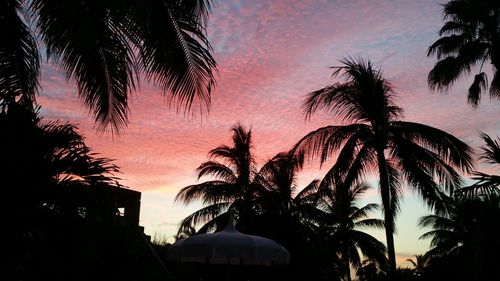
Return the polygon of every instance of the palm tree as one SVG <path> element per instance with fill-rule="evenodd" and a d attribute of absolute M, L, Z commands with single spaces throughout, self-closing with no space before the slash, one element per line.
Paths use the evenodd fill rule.
<path fill-rule="evenodd" d="M 427 56 L 437 56 L 438 61 L 428 75 L 428 83 L 432 89 L 448 89 L 461 76 L 470 74 L 479 64 L 479 69 L 468 91 L 468 103 L 476 108 L 481 98 L 481 93 L 487 90 L 488 86 L 487 74 L 483 70 L 484 62 L 490 62 L 493 67 L 493 78 L 489 87 L 490 98 L 500 98 L 500 46 L 500 2 L 493 0 L 453 0 L 443 5 L 443 19 L 446 21 L 439 33 L 441 37 L 428 48 Z"/>
<path fill-rule="evenodd" d="M 471 178 L 478 181 L 477 182 L 469 186 L 457 190 L 457 195 L 462 195 L 468 197 L 481 197 L 500 196 L 500 175 L 492 175 L 484 173 L 477 171 L 473 172 L 474 177 Z M 500 165 L 500 139 L 498 136 L 496 141 L 485 133 L 481 133 L 480 136 L 486 144 L 482 148 L 481 146 L 482 153 L 479 158 L 481 160 L 488 164 L 493 165 Z"/>
<path fill-rule="evenodd" d="M 262 186 L 257 195 L 256 202 L 257 207 L 262 218 L 266 219 L 270 224 L 265 227 L 269 233 L 265 233 L 285 245 L 289 244 L 281 240 L 291 238 L 291 236 L 302 234 L 312 231 L 311 229 L 314 218 L 317 214 L 316 204 L 318 199 L 318 194 L 319 180 L 312 180 L 308 185 L 303 188 L 299 188 L 297 184 L 297 173 L 302 167 L 301 163 L 291 154 L 282 152 L 276 155 L 262 166 L 256 175 L 254 182 L 257 186 Z M 281 233 L 281 237 L 275 237 L 276 233 Z"/>
<path fill-rule="evenodd" d="M 340 260 L 344 262 L 343 268 L 343 272 L 347 280 L 351 281 L 351 266 L 358 271 L 362 265 L 359 250 L 366 257 L 371 260 L 384 261 L 386 248 L 385 245 L 370 235 L 359 229 L 368 227 L 375 228 L 384 228 L 384 220 L 369 218 L 369 213 L 379 208 L 378 204 L 368 204 L 362 207 L 358 207 L 357 202 L 360 198 L 370 187 L 364 183 L 356 184 L 345 182 L 337 179 L 334 184 L 327 175 L 320 186 L 323 199 L 317 206 L 323 211 L 320 227 L 326 230 L 327 238 L 327 244 L 332 245 Z"/>
<path fill-rule="evenodd" d="M 430 227 L 431 230 L 422 235 L 419 239 L 431 239 L 431 248 L 425 255 L 445 265 L 445 271 L 452 275 L 464 280 L 492 280 L 498 275 L 494 261 L 500 249 L 500 243 L 497 238 L 500 233 L 500 197 L 494 196 L 485 198 L 469 198 L 455 197 L 451 202 L 448 214 L 439 215 L 435 214 L 425 216 L 419 219 L 420 227 Z"/>
<path fill-rule="evenodd" d="M 345 78 L 345 82 L 337 82 L 309 94 L 303 106 L 307 118 L 319 110 L 326 110 L 345 122 L 352 122 L 347 125 L 333 125 L 320 128 L 306 135 L 292 149 L 298 156 L 308 154 L 312 157 L 319 156 L 323 164 L 339 150 L 336 162 L 338 173 L 348 174 L 355 179 L 374 169 L 378 172 L 384 215 L 389 264 L 392 274 L 396 269 L 396 265 L 393 235 L 394 231 L 394 219 L 399 207 L 399 198 L 401 194 L 401 184 L 404 180 L 423 197 L 430 207 L 441 209 L 442 188 L 452 191 L 460 184 L 461 178 L 454 168 L 467 172 L 472 168 L 471 148 L 455 137 L 441 130 L 423 124 L 401 121 L 403 110 L 394 103 L 395 94 L 390 83 L 382 77 L 382 70 L 374 68 L 371 62 L 361 59 L 344 58 L 341 62 L 342 66 L 334 67 L 333 78 L 341 77 Z"/>
<path fill-rule="evenodd" d="M 247 129 L 238 123 L 231 129 L 233 132 L 233 146 L 222 145 L 210 151 L 209 157 L 221 160 L 219 161 L 211 160 L 203 163 L 197 168 L 198 178 L 205 176 L 213 176 L 215 179 L 192 185 L 182 188 L 177 195 L 175 200 L 187 204 L 199 199 L 207 206 L 195 212 L 184 219 L 180 222 L 179 233 L 187 229 L 191 226 L 195 226 L 201 223 L 206 223 L 199 231 L 206 232 L 225 225 L 228 219 L 226 211 L 232 209 L 233 213 L 240 223 L 240 227 L 246 227 L 253 211 L 252 201 L 256 186 L 252 183 L 256 172 L 255 161 L 252 154 L 252 138 L 251 129 Z"/>
<path fill-rule="evenodd" d="M 297 176 L 302 167 L 302 162 L 291 154 L 283 152 L 276 155 L 264 164 L 254 178 L 255 185 L 263 187 L 255 194 L 256 220 L 252 223 L 250 231 L 254 234 L 270 238 L 277 241 L 287 249 L 293 257 L 288 275 L 292 280 L 302 280 L 306 279 L 319 280 L 338 280 L 339 275 L 338 258 L 323 242 L 323 237 L 319 227 L 319 220 L 323 212 L 317 208 L 321 195 L 318 191 L 320 180 L 313 180 L 303 188 L 298 185 Z"/>
<path fill-rule="evenodd" d="M 194 103 L 200 105 L 201 112 L 207 110 L 210 103 L 210 92 L 214 85 L 214 72 L 216 66 L 204 28 L 211 6 L 211 0 L 175 1 L 158 0 L 66 1 L 40 0 L 29 1 L 13 0 L 2 0 L 0 6 L 0 98 L 34 101 L 38 86 L 41 50 L 37 45 L 37 37 L 43 43 L 46 57 L 59 64 L 63 73 L 77 85 L 79 95 L 83 103 L 93 114 L 100 129 L 108 129 L 118 133 L 127 123 L 129 93 L 137 89 L 140 77 L 152 82 L 168 95 L 170 102 L 176 102 L 180 110 L 189 110 Z"/>

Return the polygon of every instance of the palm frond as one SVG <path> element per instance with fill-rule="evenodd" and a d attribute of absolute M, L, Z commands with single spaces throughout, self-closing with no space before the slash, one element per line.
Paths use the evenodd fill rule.
<path fill-rule="evenodd" d="M 490 87 L 490 98 L 495 99 L 500 99 L 500 71 L 497 69 L 495 69 L 494 72 L 494 76 L 491 82 Z"/>
<path fill-rule="evenodd" d="M 371 145 L 364 144 L 361 148 L 353 150 L 348 150 L 349 146 L 345 145 L 340 153 L 334 166 L 324 177 L 323 182 L 329 180 L 331 172 L 345 185 L 349 186 L 362 183 L 364 178 L 371 172 L 373 172 L 376 166 L 376 156 Z M 365 141 L 370 141 L 369 139 L 365 139 Z M 354 159 L 350 159 L 351 157 L 355 157 Z"/>
<path fill-rule="evenodd" d="M 290 151 L 298 158 L 304 158 L 304 155 L 309 155 L 310 160 L 320 156 L 322 162 L 326 161 L 332 154 L 342 146 L 342 144 L 358 131 L 369 130 L 366 124 L 350 124 L 352 125 L 340 126 L 329 126 L 323 127 L 309 133 L 301 139 L 298 143 L 294 145 Z"/>
<path fill-rule="evenodd" d="M 299 201 L 305 200 L 315 194 L 318 190 L 320 181 L 317 179 L 316 179 L 312 181 L 305 187 L 299 192 L 298 192 L 294 198 L 294 200 Z"/>
<path fill-rule="evenodd" d="M 481 147 L 482 152 L 480 156 L 480 159 L 484 160 L 486 163 L 491 164 L 500 164 L 500 137 L 499 137 L 495 140 L 485 133 L 483 132 L 479 134 L 481 138 L 482 138 L 485 143 L 485 145 Z"/>
<path fill-rule="evenodd" d="M 443 25 L 439 32 L 440 37 L 441 36 L 446 35 L 459 35 L 464 33 L 465 32 L 469 32 L 469 26 L 460 22 L 452 21 L 448 21 L 443 24 Z M 432 44 L 435 45 L 436 43 Z"/>
<path fill-rule="evenodd" d="M 234 172 L 228 167 L 220 163 L 213 161 L 209 161 L 202 163 L 197 169 L 198 175 L 198 179 L 199 179 L 204 176 L 213 176 L 223 181 L 227 182 L 232 183 L 236 182 L 237 177 Z"/>
<path fill-rule="evenodd" d="M 370 203 L 354 211 L 350 216 L 353 221 L 356 221 L 367 218 L 369 214 L 370 213 L 377 210 L 380 210 L 380 204 Z"/>
<path fill-rule="evenodd" d="M 268 188 L 272 189 L 279 192 L 284 195 L 285 193 L 289 199 L 291 198 L 296 188 L 295 184 L 296 178 L 296 172 L 300 167 L 300 166 L 296 158 L 292 154 L 282 152 L 277 154 L 270 160 L 265 163 L 258 173 L 263 180 L 265 181 Z"/>
<path fill-rule="evenodd" d="M 473 169 L 473 152 L 471 147 L 454 136 L 446 132 L 433 127 L 418 123 L 403 121 L 397 121 L 392 123 L 391 130 L 394 130 L 394 136 L 398 135 L 403 137 L 408 140 L 412 141 L 432 150 L 449 164 L 463 172 L 468 173 Z"/>
<path fill-rule="evenodd" d="M 385 226 L 385 224 L 383 220 L 379 219 L 366 219 L 359 221 L 355 222 L 354 226 L 357 228 L 374 228 L 383 229 Z"/>
<path fill-rule="evenodd" d="M 210 158 L 221 158 L 234 165 L 236 165 L 235 159 L 237 158 L 237 154 L 234 147 L 231 147 L 227 145 L 222 145 L 220 146 L 215 148 L 209 151 L 209 154 L 208 152 Z"/>
<path fill-rule="evenodd" d="M 212 180 L 214 181 L 208 181 L 201 183 L 187 186 L 181 189 L 175 198 L 175 201 L 180 201 L 185 204 L 188 204 L 198 199 L 202 200 L 204 204 L 212 204 L 221 202 L 226 201 L 230 201 L 235 200 L 238 196 L 240 187 L 237 185 L 223 181 Z"/>
<path fill-rule="evenodd" d="M 456 35 L 454 34 L 449 36 L 443 37 L 434 42 L 428 49 L 427 56 L 431 56 L 435 55 L 439 59 L 444 58 L 442 57 L 453 55 L 457 55 L 462 47 L 467 41 L 467 37 L 463 34 Z"/>
<path fill-rule="evenodd" d="M 221 214 L 206 222 L 197 232 L 198 233 L 207 233 L 219 231 L 223 229 L 227 224 L 229 219 L 229 212 L 225 211 L 227 212 L 221 213 Z"/>
<path fill-rule="evenodd" d="M 18 98 L 22 104 L 31 106 L 35 99 L 39 85 L 38 81 L 39 75 L 40 61 L 37 43 L 31 32 L 30 27 L 26 24 L 27 19 L 22 17 L 24 7 L 21 1 L 1 1 L 0 8 L 2 15 L 0 18 L 0 105 L 7 100 L 13 101 Z"/>
<path fill-rule="evenodd" d="M 400 142 L 397 148 L 392 149 L 397 155 L 400 162 L 399 163 L 402 168 L 402 175 L 414 190 L 418 192 L 429 206 L 431 208 L 439 212 L 446 212 L 446 197 L 439 186 L 434 179 L 435 168 L 439 166 L 427 166 L 430 165 L 437 164 L 433 161 L 428 161 L 423 157 L 428 157 L 428 151 L 424 150 L 416 151 L 405 155 L 403 151 L 408 152 L 407 149 L 411 147 L 404 147 Z M 450 189 L 450 193 L 454 191 Z"/>
<path fill-rule="evenodd" d="M 352 233 L 353 239 L 361 252 L 366 258 L 380 261 L 385 259 L 386 248 L 384 244 L 376 239 L 372 236 L 366 233 L 359 231 L 354 230 Z"/>
<path fill-rule="evenodd" d="M 446 90 L 450 88 L 463 73 L 469 73 L 471 70 L 470 66 L 463 61 L 460 57 L 448 56 L 443 59 L 438 61 L 431 70 L 428 75 L 428 83 L 431 90 Z"/>
<path fill-rule="evenodd" d="M 194 227 L 195 229 L 197 225 L 202 223 L 204 224 L 211 221 L 217 217 L 222 213 L 226 212 L 230 205 L 227 201 L 222 203 L 218 203 L 206 206 L 194 212 L 185 218 L 181 220 L 179 224 L 178 233 L 182 233 L 184 231 Z"/>
<path fill-rule="evenodd" d="M 113 133 L 119 133 L 127 125 L 128 103 L 128 95 L 130 91 L 135 89 L 137 71 L 134 67 L 134 55 L 133 46 L 117 32 L 120 28 L 114 17 L 116 16 L 121 19 L 121 15 L 116 15 L 109 2 L 105 5 L 96 2 L 52 1 L 34 0 L 31 5 L 37 16 L 37 27 L 47 48 L 47 57 L 60 63 L 64 72 L 69 79 L 76 81 L 79 94 L 84 104 L 92 113 L 96 120 L 96 126 L 102 131 L 109 129 Z"/>
<path fill-rule="evenodd" d="M 213 5 L 211 0 L 195 0 L 193 1 L 184 1 L 182 2 L 183 8 L 184 11 L 189 14 L 189 13 L 193 15 L 193 19 L 198 22 L 203 26 L 205 26 Z"/>
<path fill-rule="evenodd" d="M 468 95 L 468 102 L 471 106 L 476 107 L 477 107 L 481 98 L 481 93 L 485 91 L 487 91 L 486 90 L 488 86 L 487 75 L 483 72 L 480 73 L 476 75 L 475 74 L 474 80 L 470 87 L 469 86 Z"/>
<path fill-rule="evenodd" d="M 474 172 L 472 179 L 478 181 L 471 185 L 463 187 L 457 190 L 455 194 L 465 198 L 475 199 L 473 198 L 491 198 L 500 195 L 500 176 L 495 175 L 491 175 L 479 172 Z"/>
<path fill-rule="evenodd" d="M 421 217 L 418 221 L 418 225 L 421 227 L 435 227 L 433 226 L 443 225 L 444 222 L 447 226 L 449 223 L 449 219 L 438 215 L 428 215 Z"/>
<path fill-rule="evenodd" d="M 134 20 L 139 25 L 141 42 L 139 46 L 140 54 L 140 60 L 147 78 L 155 82 L 168 96 L 170 103 L 175 102 L 179 108 L 187 112 L 195 102 L 202 113 L 207 111 L 210 104 L 210 94 L 215 84 L 214 73 L 217 68 L 216 63 L 211 54 L 211 47 L 207 39 L 203 25 L 203 19 L 206 18 L 209 1 L 151 1 L 148 5 L 132 15 Z"/>

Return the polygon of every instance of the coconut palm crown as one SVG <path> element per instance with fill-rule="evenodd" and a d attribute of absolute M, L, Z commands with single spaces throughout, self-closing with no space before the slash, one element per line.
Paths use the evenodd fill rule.
<path fill-rule="evenodd" d="M 206 206 L 183 219 L 179 228 L 180 232 L 193 226 L 203 224 L 202 228 L 197 231 L 204 232 L 214 230 L 226 224 L 228 219 L 227 212 L 230 208 L 234 211 L 233 213 L 239 220 L 244 222 L 249 217 L 251 213 L 254 188 L 253 187 L 253 179 L 256 172 L 255 161 L 252 154 L 252 139 L 251 129 L 247 129 L 238 123 L 231 129 L 233 133 L 233 146 L 222 145 L 210 151 L 209 156 L 214 159 L 203 163 L 197 168 L 198 178 L 211 175 L 213 179 L 197 184 L 187 186 L 181 189 L 177 195 L 175 200 L 183 203 L 188 204 L 198 199 Z"/>
<path fill-rule="evenodd" d="M 396 95 L 391 84 L 383 78 L 381 69 L 375 69 L 370 61 L 362 59 L 346 58 L 341 60 L 342 66 L 334 67 L 333 78 L 345 79 L 308 94 L 303 107 L 307 119 L 322 109 L 348 125 L 332 125 L 323 127 L 311 132 L 301 139 L 292 149 L 298 155 L 308 155 L 312 158 L 319 157 L 322 164 L 333 156 L 337 157 L 338 175 L 347 174 L 356 179 L 362 178 L 367 172 L 376 171 L 378 175 L 384 215 L 389 264 L 392 272 L 396 271 L 394 242 L 393 238 L 395 216 L 399 208 L 399 200 L 401 196 L 403 182 L 419 194 L 432 209 L 443 210 L 442 198 L 445 190 L 452 192 L 461 182 L 461 177 L 455 169 L 468 173 L 472 167 L 471 148 L 457 138 L 441 130 L 418 123 L 403 121 L 403 110 L 395 104 Z"/>

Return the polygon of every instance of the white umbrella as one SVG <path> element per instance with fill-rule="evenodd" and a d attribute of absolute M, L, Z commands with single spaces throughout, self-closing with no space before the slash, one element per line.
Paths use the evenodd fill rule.
<path fill-rule="evenodd" d="M 288 251 L 278 243 L 270 239 L 258 236 L 244 234 L 235 229 L 231 218 L 228 224 L 224 230 L 214 233 L 196 235 L 183 239 L 177 240 L 168 250 L 167 255 L 169 259 L 184 262 L 197 262 L 213 264 L 256 265 L 289 264 L 290 260 L 290 256 Z"/>

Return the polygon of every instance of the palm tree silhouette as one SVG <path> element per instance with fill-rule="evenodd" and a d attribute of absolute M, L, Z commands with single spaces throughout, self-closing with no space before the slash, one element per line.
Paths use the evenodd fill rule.
<path fill-rule="evenodd" d="M 487 73 L 483 71 L 484 62 L 490 62 L 493 67 L 493 78 L 489 87 L 490 98 L 500 98 L 500 46 L 500 2 L 488 0 L 453 0 L 443 5 L 443 19 L 446 21 L 439 33 L 441 37 L 428 48 L 427 56 L 437 56 L 438 61 L 428 75 L 428 82 L 431 89 L 446 90 L 461 76 L 470 74 L 478 64 L 480 72 L 475 75 L 474 80 L 468 91 L 468 103 L 477 108 L 482 92 L 487 91 L 488 85 Z"/>
<path fill-rule="evenodd" d="M 302 167 L 301 163 L 291 154 L 282 152 L 276 155 L 262 166 L 253 181 L 257 186 L 261 186 L 257 195 L 256 202 L 257 207 L 261 216 L 269 222 L 265 228 L 269 231 L 268 235 L 285 245 L 289 245 L 283 239 L 291 238 L 297 235 L 307 235 L 307 233 L 312 231 L 312 225 L 317 215 L 316 205 L 318 200 L 318 194 L 319 180 L 312 180 L 308 185 L 303 188 L 299 188 L 297 184 L 297 173 Z M 281 233 L 280 237 L 274 237 L 277 233 Z"/>
<path fill-rule="evenodd" d="M 360 269 L 362 265 L 360 256 L 360 252 L 366 257 L 371 260 L 384 261 L 386 248 L 385 245 L 370 235 L 359 229 L 368 227 L 373 228 L 383 228 L 384 224 L 383 220 L 378 219 L 368 218 L 370 212 L 379 208 L 378 204 L 368 204 L 359 208 L 357 204 L 360 198 L 370 187 L 363 183 L 357 184 L 341 182 L 337 180 L 334 186 L 329 186 L 326 191 L 321 191 L 324 195 L 317 207 L 323 211 L 323 216 L 321 226 L 326 229 L 328 245 L 334 245 L 335 251 L 344 263 L 343 268 L 343 272 L 347 280 L 351 281 L 351 266 L 356 270 Z M 322 190 L 326 187 L 322 184 Z"/>
<path fill-rule="evenodd" d="M 320 128 L 304 136 L 292 149 L 298 155 L 302 157 L 307 153 L 312 157 L 320 157 L 321 163 L 325 162 L 339 150 L 336 162 L 338 174 L 346 174 L 355 179 L 360 178 L 365 173 L 374 169 L 378 172 L 384 215 L 389 264 L 392 273 L 396 272 L 396 265 L 393 235 L 395 216 L 399 208 L 399 200 L 402 190 L 401 184 L 404 179 L 431 207 L 441 209 L 442 188 L 452 191 L 460 184 L 461 179 L 455 168 L 468 173 L 472 166 L 471 148 L 455 137 L 443 131 L 423 124 L 401 121 L 403 110 L 394 103 L 395 93 L 390 83 L 382 77 L 382 70 L 374 68 L 371 62 L 361 59 L 346 58 L 341 60 L 342 66 L 334 67 L 333 78 L 346 78 L 343 83 L 337 82 L 309 94 L 303 106 L 307 118 L 319 110 L 326 110 L 345 122 L 352 122 L 347 125 L 333 125 Z"/>
<path fill-rule="evenodd" d="M 425 255 L 434 260 L 444 262 L 446 270 L 453 276 L 457 276 L 465 280 L 494 280 L 498 274 L 494 261 L 500 249 L 498 238 L 500 234 L 500 197 L 494 196 L 483 198 L 466 198 L 460 197 L 450 198 L 450 204 L 449 213 L 440 215 L 434 214 L 422 217 L 419 221 L 419 226 L 432 228 L 424 234 L 419 239 L 431 239 L 431 248 Z M 452 261 L 459 262 L 453 265 Z"/>
<path fill-rule="evenodd" d="M 256 190 L 256 185 L 252 183 L 256 172 L 255 162 L 252 152 L 252 138 L 251 129 L 247 129 L 238 123 L 231 129 L 233 132 L 233 146 L 222 145 L 210 151 L 209 157 L 221 160 L 219 161 L 211 160 L 203 163 L 197 168 L 198 174 L 198 178 L 205 176 L 213 176 L 215 179 L 182 188 L 176 196 L 175 200 L 187 204 L 199 199 L 207 206 L 195 212 L 182 220 L 179 228 L 179 232 L 204 222 L 204 226 L 198 232 L 206 232 L 217 228 L 223 226 L 227 223 L 227 210 L 232 208 L 234 217 L 240 222 L 240 227 L 245 228 L 253 212 L 253 207 L 252 200 L 254 200 L 253 194 Z"/>
<path fill-rule="evenodd" d="M 138 88 L 140 78 L 150 81 L 160 88 L 180 110 L 189 110 L 193 104 L 199 105 L 201 111 L 207 110 L 210 103 L 210 92 L 214 85 L 214 71 L 217 65 L 211 54 L 211 48 L 204 28 L 211 6 L 211 0 L 193 1 L 170 1 L 160 0 L 126 1 L 58 1 L 47 0 L 19 1 L 8 0 L 0 2 L 0 60 L 2 67 L 0 71 L 0 99 L 15 97 L 21 100 L 34 101 L 38 86 L 41 50 L 36 44 L 35 33 L 39 37 L 45 48 L 46 57 L 59 64 L 61 70 L 72 81 L 76 83 L 79 95 L 84 105 L 92 112 L 99 129 L 110 129 L 113 133 L 122 130 L 127 123 L 128 110 L 128 94 Z"/>

